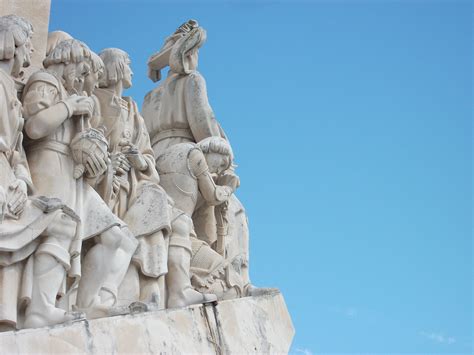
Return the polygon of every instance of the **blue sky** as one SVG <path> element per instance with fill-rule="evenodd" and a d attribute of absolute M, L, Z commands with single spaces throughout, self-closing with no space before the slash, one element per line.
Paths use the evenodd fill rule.
<path fill-rule="evenodd" d="M 67 31 L 97 51 L 106 47 L 119 47 L 131 54 L 135 85 L 127 92 L 141 105 L 144 95 L 156 85 L 146 78 L 146 59 L 161 46 L 163 39 L 188 18 L 196 18 L 208 32 L 208 40 L 200 52 L 200 70 L 207 80 L 209 97 L 217 117 L 232 142 L 242 183 L 238 196 L 246 206 L 251 228 L 251 276 L 256 285 L 280 287 L 297 329 L 291 353 L 472 353 L 473 322 L 472 165 L 472 3 L 467 1 L 172 1 L 93 1 L 53 0 L 50 27 Z"/>

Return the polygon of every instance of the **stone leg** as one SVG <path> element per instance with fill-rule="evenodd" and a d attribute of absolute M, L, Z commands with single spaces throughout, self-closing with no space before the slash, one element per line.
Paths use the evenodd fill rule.
<path fill-rule="evenodd" d="M 5 331 L 15 330 L 17 323 L 17 310 L 19 289 L 23 266 L 23 262 L 19 262 L 12 265 L 6 266 L 0 268 L 0 332 Z"/>
<path fill-rule="evenodd" d="M 76 223 L 68 216 L 61 212 L 54 220 L 51 226 L 46 229 L 47 237 L 39 247 L 33 256 L 34 260 L 33 273 L 33 286 L 32 290 L 31 301 L 26 310 L 24 328 L 35 328 L 57 324 L 72 320 L 81 316 L 76 313 L 69 313 L 62 309 L 56 307 L 56 297 L 63 283 L 66 273 L 66 268 L 70 268 L 70 259 L 69 248 L 75 233 Z"/>
<path fill-rule="evenodd" d="M 140 299 L 140 277 L 138 267 L 135 263 L 131 262 L 129 266 L 125 276 L 119 288 L 118 293 L 118 299 L 117 306 L 124 306 L 128 307 L 131 303 L 136 301 Z"/>
<path fill-rule="evenodd" d="M 154 303 L 158 306 L 159 310 L 164 308 L 162 290 L 164 286 L 165 274 L 157 278 L 148 277 L 144 275 L 140 274 L 140 298 L 139 296 L 140 301 L 147 304 Z"/>
<path fill-rule="evenodd" d="M 101 234 L 99 243 L 90 249 L 85 258 L 82 267 L 82 277 L 79 285 L 77 299 L 77 307 L 85 312 L 90 319 L 107 316 L 111 307 L 115 305 L 117 301 L 118 288 L 126 273 L 132 256 L 137 246 L 136 242 L 126 229 L 122 230 L 116 226 Z"/>
<path fill-rule="evenodd" d="M 183 307 L 194 304 L 212 302 L 217 300 L 216 296 L 212 294 L 203 294 L 193 289 L 191 285 L 190 278 L 191 243 L 189 236 L 192 230 L 192 220 L 185 215 L 182 215 L 173 222 L 172 228 L 173 232 L 169 240 L 168 263 L 168 272 L 166 279 L 168 293 L 167 308 Z"/>

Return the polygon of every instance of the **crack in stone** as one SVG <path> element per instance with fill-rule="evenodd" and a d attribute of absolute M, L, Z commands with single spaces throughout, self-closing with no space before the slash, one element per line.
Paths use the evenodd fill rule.
<path fill-rule="evenodd" d="M 219 341 L 216 337 L 215 333 L 212 328 L 210 320 L 208 314 L 207 309 L 208 305 L 203 305 L 203 306 L 199 308 L 201 309 L 201 313 L 205 319 L 205 322 L 209 332 L 210 336 L 210 338 L 208 334 L 207 339 L 207 340 L 214 345 L 216 352 L 216 354 L 221 355 L 223 355 L 222 348 L 220 342 L 220 337 L 219 330 L 217 330 L 217 332 L 219 336 Z M 213 303 L 211 306 L 214 307 Z M 217 328 L 217 324 L 216 322 L 216 326 Z"/>

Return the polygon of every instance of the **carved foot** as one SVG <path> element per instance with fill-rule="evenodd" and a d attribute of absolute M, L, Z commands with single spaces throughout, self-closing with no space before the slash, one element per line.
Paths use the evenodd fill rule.
<path fill-rule="evenodd" d="M 27 315 L 24 323 L 23 328 L 37 328 L 56 325 L 80 320 L 85 319 L 85 314 L 81 312 L 67 312 L 61 309 L 55 308 L 49 308 L 51 309 L 42 310 L 42 312 L 31 312 Z"/>
<path fill-rule="evenodd" d="M 168 308 L 173 308 L 184 307 L 195 304 L 210 303 L 217 301 L 217 296 L 213 294 L 207 294 L 201 293 L 191 288 L 187 288 L 179 295 L 170 295 L 168 299 Z"/>

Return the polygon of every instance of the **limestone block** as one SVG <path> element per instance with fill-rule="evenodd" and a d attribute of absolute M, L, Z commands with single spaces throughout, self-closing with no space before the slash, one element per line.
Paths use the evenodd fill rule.
<path fill-rule="evenodd" d="M 171 309 L 98 319 L 90 321 L 84 320 L 69 324 L 45 328 L 0 333 L 0 354 L 22 353 L 43 353 L 56 354 L 63 353 L 100 354 L 149 353 L 178 354 L 197 353 L 204 354 L 261 353 L 272 354 L 288 352 L 295 332 L 282 295 L 277 292 L 259 296 L 223 301 L 217 304 L 197 305 L 184 308 Z"/>
<path fill-rule="evenodd" d="M 23 354 L 46 353 L 52 354 L 77 353 L 87 353 L 88 334 L 85 325 L 85 321 L 71 324 L 55 326 L 55 327 L 35 329 L 29 329 L 16 332 L 10 332 L 0 333 L 0 354 Z"/>
<path fill-rule="evenodd" d="M 221 302 L 216 307 L 218 322 L 219 320 L 218 328 L 221 332 L 225 349 L 224 353 L 267 353 L 271 354 L 288 352 L 294 333 L 292 322 L 281 294 L 277 293 L 258 297 L 249 297 L 240 299 L 239 302 Z M 250 319 L 249 323 L 244 319 Z"/>

